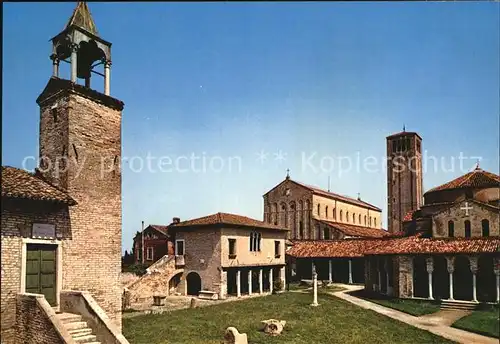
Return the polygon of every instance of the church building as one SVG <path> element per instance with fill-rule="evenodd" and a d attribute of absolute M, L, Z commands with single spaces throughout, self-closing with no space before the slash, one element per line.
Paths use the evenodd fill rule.
<path fill-rule="evenodd" d="M 63 31 L 51 39 L 53 75 L 36 101 L 40 107 L 39 166 L 35 173 L 12 167 L 2 167 L 1 267 L 1 332 L 2 344 L 112 343 L 128 343 L 121 333 L 122 290 L 120 277 L 121 269 L 121 230 L 122 220 L 120 159 L 121 155 L 121 122 L 123 102 L 110 95 L 111 44 L 100 37 L 86 3 L 79 2 Z M 59 73 L 60 62 L 70 64 L 69 80 Z M 96 74 L 104 77 L 102 85 L 90 84 Z"/>
<path fill-rule="evenodd" d="M 341 240 L 313 241 L 295 241 L 287 254 L 293 261 L 311 263 L 316 267 L 319 279 L 335 281 L 335 271 L 331 266 L 340 259 L 349 259 L 348 283 L 364 283 L 365 290 L 402 298 L 425 298 L 450 303 L 456 300 L 474 302 L 499 302 L 500 292 L 500 176 L 483 170 L 478 166 L 472 171 L 449 182 L 431 189 L 423 194 L 421 150 L 422 138 L 416 133 L 404 131 L 387 137 L 388 171 L 387 175 L 388 195 L 388 234 L 378 238 L 352 238 Z M 356 260 L 364 265 L 364 272 L 351 272 L 351 266 Z"/>

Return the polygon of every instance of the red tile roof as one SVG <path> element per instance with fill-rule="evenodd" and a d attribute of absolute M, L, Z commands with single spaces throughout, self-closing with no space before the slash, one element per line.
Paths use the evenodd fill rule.
<path fill-rule="evenodd" d="M 190 220 L 183 221 L 176 224 L 170 225 L 170 228 L 197 226 L 214 225 L 221 224 L 242 226 L 255 227 L 267 229 L 273 229 L 277 230 L 288 231 L 286 228 L 268 223 L 254 219 L 243 216 L 232 214 L 219 212 L 218 213 L 203 217 Z"/>
<path fill-rule="evenodd" d="M 500 176 L 490 172 L 485 171 L 477 167 L 476 169 L 449 182 L 431 189 L 432 190 L 427 191 L 426 194 L 432 192 L 443 190 L 451 189 L 466 188 L 479 188 L 496 187 L 500 187 Z"/>
<path fill-rule="evenodd" d="M 298 185 L 306 188 L 318 195 L 329 198 L 346 202 L 347 203 L 360 206 L 366 208 L 380 212 L 382 210 L 374 205 L 373 205 L 358 198 L 358 199 L 353 198 L 346 196 L 340 195 L 332 192 L 326 191 L 317 187 L 309 185 L 287 178 L 287 179 L 272 189 L 273 190 L 287 180 L 288 180 Z M 266 193 L 267 195 L 271 190 Z"/>
<path fill-rule="evenodd" d="M 162 233 L 163 234 L 167 235 L 168 234 L 168 230 L 169 226 L 163 225 L 150 225 L 147 227 L 151 227 L 156 230 Z"/>
<path fill-rule="evenodd" d="M 2 174 L 1 187 L 2 197 L 28 199 L 60 202 L 70 205 L 76 204 L 76 201 L 72 198 L 64 191 L 52 185 L 43 179 L 40 175 L 31 173 L 21 169 L 8 166 L 2 166 Z"/>
<path fill-rule="evenodd" d="M 322 220 L 318 221 L 340 231 L 346 235 L 351 236 L 357 237 L 376 238 L 380 238 L 389 235 L 389 233 L 383 229 L 374 228 L 362 226 L 358 226 L 354 225 Z"/>
<path fill-rule="evenodd" d="M 500 237 L 457 238 L 441 238 L 443 239 L 430 238 L 406 237 L 402 238 L 380 240 L 378 244 L 365 251 L 366 255 L 404 254 L 436 254 L 441 253 L 452 254 L 464 253 L 462 254 L 483 253 L 500 253 Z"/>
<path fill-rule="evenodd" d="M 338 258 L 361 257 L 365 255 L 419 254 L 455 254 L 500 253 L 500 237 L 476 238 L 445 238 L 441 239 L 429 238 L 421 238 L 418 236 L 411 237 L 374 239 L 355 239 L 311 241 L 297 241 L 293 242 L 293 246 L 287 251 L 288 255 L 298 258 Z"/>
<path fill-rule="evenodd" d="M 362 257 L 367 250 L 378 243 L 377 239 L 372 240 L 360 239 L 345 239 L 341 240 L 314 240 L 294 241 L 292 247 L 285 254 L 298 258 L 332 258 L 355 257 Z"/>

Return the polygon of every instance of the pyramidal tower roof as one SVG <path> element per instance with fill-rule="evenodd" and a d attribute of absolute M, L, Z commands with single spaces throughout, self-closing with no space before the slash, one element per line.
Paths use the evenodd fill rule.
<path fill-rule="evenodd" d="M 66 29 L 73 25 L 80 27 L 97 36 L 98 36 L 97 28 L 91 14 L 89 9 L 87 3 L 82 1 L 83 2 L 78 2 L 76 7 L 66 26 Z"/>

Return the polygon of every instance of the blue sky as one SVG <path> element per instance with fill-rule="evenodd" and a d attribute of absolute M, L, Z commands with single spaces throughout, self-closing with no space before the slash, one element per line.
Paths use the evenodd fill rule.
<path fill-rule="evenodd" d="M 287 167 L 293 179 L 326 188 L 330 175 L 332 192 L 354 196 L 360 191 L 361 198 L 381 207 L 386 215 L 385 136 L 401 131 L 404 122 L 408 131 L 417 131 L 423 138 L 423 148 L 428 155 L 444 159 L 444 168 L 424 170 L 424 190 L 459 176 L 474 166 L 475 159 L 465 159 L 461 171 L 457 160 L 460 155 L 481 157 L 481 168 L 498 173 L 499 157 L 499 57 L 500 46 L 499 3 L 389 3 L 89 3 L 90 8 L 101 37 L 112 42 L 111 95 L 124 101 L 123 124 L 123 170 L 123 248 L 130 249 L 133 235 L 142 223 L 168 224 L 175 215 L 183 219 L 207 215 L 219 211 L 232 212 L 260 219 L 263 211 L 262 195 L 285 177 Z M 39 111 L 35 100 L 51 75 L 50 46 L 48 40 L 63 29 L 76 3 L 5 3 L 3 22 L 2 164 L 21 167 L 25 156 L 38 156 Z M 175 158 L 193 155 L 213 161 L 214 168 L 202 171 L 199 159 L 190 170 L 187 160 L 182 160 L 181 169 L 160 171 L 157 164 L 159 157 Z M 358 156 L 362 159 L 372 156 L 377 159 L 377 171 L 353 168 L 349 171 L 327 163 L 348 156 L 354 165 Z M 138 160 L 150 154 L 153 168 L 139 170 Z M 267 160 L 258 161 L 257 152 L 267 153 Z M 275 159 L 280 150 L 284 159 Z"/>

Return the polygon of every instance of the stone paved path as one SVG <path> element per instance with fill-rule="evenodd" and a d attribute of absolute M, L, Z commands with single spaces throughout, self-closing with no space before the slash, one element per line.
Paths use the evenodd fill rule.
<path fill-rule="evenodd" d="M 498 344 L 499 340 L 494 338 L 488 337 L 462 330 L 450 327 L 451 324 L 458 319 L 468 314 L 468 312 L 458 311 L 446 311 L 442 310 L 435 313 L 419 317 L 413 316 L 403 312 L 376 304 L 366 300 L 355 297 L 346 293 L 347 292 L 363 289 L 364 286 L 338 285 L 347 289 L 331 293 L 333 295 L 347 301 L 366 309 L 370 309 L 376 312 L 416 327 L 427 331 L 458 343 L 469 344 Z"/>

